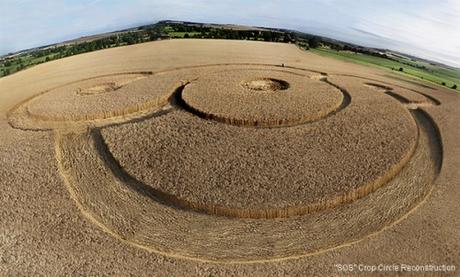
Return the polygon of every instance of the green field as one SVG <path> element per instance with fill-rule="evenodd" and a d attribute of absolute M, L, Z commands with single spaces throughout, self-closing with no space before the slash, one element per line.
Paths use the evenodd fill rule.
<path fill-rule="evenodd" d="M 38 64 L 46 62 L 54 59 L 57 54 L 51 54 L 49 55 L 36 58 L 31 55 L 21 55 L 19 58 L 12 61 L 8 64 L 9 63 L 0 63 L 0 76 L 9 75 L 4 72 L 9 72 L 9 74 L 11 74 L 16 72 Z"/>
<path fill-rule="evenodd" d="M 173 32 L 168 32 L 168 35 L 172 37 L 173 38 L 184 38 L 185 34 L 188 34 L 190 38 L 191 37 L 192 37 L 196 35 L 200 35 L 203 33 L 199 32 L 177 32 L 171 31 Z"/>
<path fill-rule="evenodd" d="M 356 53 L 348 51 L 338 51 L 326 48 L 318 48 L 314 49 L 311 49 L 311 51 L 320 55 L 332 57 L 342 60 L 361 64 L 378 66 L 399 74 L 425 80 L 426 81 L 450 88 L 457 86 L 456 90 L 460 92 L 460 69 L 455 70 L 434 65 L 420 61 L 414 61 L 404 57 L 397 57 L 398 61 L 388 59 L 369 55 L 360 53 Z"/>

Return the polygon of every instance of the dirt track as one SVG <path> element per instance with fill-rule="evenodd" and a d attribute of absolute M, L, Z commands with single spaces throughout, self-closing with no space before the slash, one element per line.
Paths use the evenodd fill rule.
<path fill-rule="evenodd" d="M 0 212 L 0 272 L 7 276 L 39 274 L 50 275 L 92 274 L 177 275 L 338 275 L 335 264 L 350 263 L 379 264 L 459 264 L 460 221 L 458 217 L 460 193 L 458 125 L 460 96 L 438 87 L 432 89 L 384 77 L 387 72 L 328 59 L 303 52 L 290 45 L 257 42 L 188 40 L 158 42 L 100 51 L 43 64 L 0 80 L 0 184 L 2 188 Z M 192 113 L 173 100 L 174 87 L 182 86 L 208 69 L 195 66 L 214 64 L 227 68 L 229 63 L 241 63 L 237 67 L 250 67 L 256 64 L 286 65 L 285 69 L 308 75 L 328 74 L 327 80 L 350 94 L 351 101 L 343 110 L 319 121 L 290 127 L 260 128 L 234 126 Z M 38 98 L 27 99 L 47 90 L 92 77 L 125 72 L 154 72 L 152 76 L 129 83 L 125 80 L 105 81 L 82 90 L 90 95 L 71 94 L 69 99 L 99 98 L 87 104 L 92 105 L 107 96 L 129 87 L 159 77 L 166 78 L 173 71 L 181 76 L 171 89 L 167 86 L 159 90 L 164 107 L 142 105 L 134 110 L 104 105 L 93 106 L 102 109 L 88 117 L 89 106 L 81 105 L 68 116 L 59 117 L 70 109 L 56 105 L 43 109 L 48 101 L 65 99 L 68 89 L 54 95 L 47 92 Z M 284 212 L 268 218 L 245 218 L 245 211 L 307 204 L 354 189 L 380 177 L 397 163 L 403 163 L 384 182 L 358 197 L 298 216 Z M 341 149 L 340 141 L 346 142 L 343 147 L 356 155 L 321 154 L 324 164 L 314 167 L 311 189 L 296 193 L 291 184 L 302 185 L 305 167 L 292 171 L 306 156 L 319 157 L 315 152 L 300 152 L 295 149 Z M 190 158 L 200 158 L 199 165 L 207 169 L 240 159 L 242 168 L 236 162 L 221 173 L 201 171 Z M 41 114 L 54 112 L 55 117 L 30 119 L 27 109 Z M 221 189 L 211 189 L 209 179 L 229 184 Z M 245 167 L 259 154 L 260 169 Z M 323 142 L 308 139 L 310 133 L 326 138 Z M 230 218 L 219 214 L 238 209 Z M 283 178 L 283 168 L 289 168 L 290 178 Z M 358 169 L 361 179 L 350 182 Z M 268 184 L 276 184 L 279 188 L 262 189 Z M 256 114 L 236 114 L 253 119 Z M 123 110 L 121 114 L 109 114 L 114 109 Z M 266 163 L 284 156 L 278 163 Z M 320 159 L 305 164 L 318 165 Z M 217 157 L 224 157 L 220 162 L 212 161 Z M 256 185 L 245 189 L 244 184 Z"/>

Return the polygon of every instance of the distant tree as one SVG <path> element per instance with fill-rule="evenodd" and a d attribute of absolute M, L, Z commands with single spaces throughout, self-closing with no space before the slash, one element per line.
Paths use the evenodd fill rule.
<path fill-rule="evenodd" d="M 47 62 L 51 60 L 49 56 L 48 55 L 45 59 L 45 62 Z"/>
<path fill-rule="evenodd" d="M 267 41 L 272 41 L 273 37 L 272 39 L 272 33 L 270 32 L 264 32 L 263 37 L 264 35 L 264 40 Z"/>
<path fill-rule="evenodd" d="M 121 41 L 127 43 L 129 45 L 136 43 L 136 38 L 134 34 L 132 33 L 126 33 L 121 36 Z"/>
<path fill-rule="evenodd" d="M 336 43 L 338 44 L 334 43 L 330 43 L 329 45 L 331 49 L 338 51 L 344 50 L 344 46 L 343 45 Z"/>
<path fill-rule="evenodd" d="M 447 84 L 444 82 L 440 83 L 444 86 Z"/>
<path fill-rule="evenodd" d="M 283 42 L 287 43 L 292 41 L 290 34 L 285 34 L 283 41 Z"/>
<path fill-rule="evenodd" d="M 399 69 L 400 72 L 403 72 L 404 69 L 401 67 Z"/>
<path fill-rule="evenodd" d="M 102 40 L 97 40 L 95 43 L 95 47 L 96 49 L 100 49 L 104 48 L 104 44 Z"/>
<path fill-rule="evenodd" d="M 155 33 L 153 32 L 152 31 L 149 35 L 149 40 L 152 41 L 157 40 L 159 36 Z"/>
<path fill-rule="evenodd" d="M 189 34 L 187 33 L 185 33 L 183 37 L 184 38 L 190 38 Z"/>
<path fill-rule="evenodd" d="M 5 76 L 10 74 L 10 69 L 8 68 L 4 70 L 4 76 Z"/>
<path fill-rule="evenodd" d="M 457 89 L 457 85 L 455 83 L 452 87 L 452 89 Z"/>
<path fill-rule="evenodd" d="M 319 46 L 319 38 L 317 37 L 313 37 L 309 39 L 308 42 L 310 48 L 318 48 Z"/>

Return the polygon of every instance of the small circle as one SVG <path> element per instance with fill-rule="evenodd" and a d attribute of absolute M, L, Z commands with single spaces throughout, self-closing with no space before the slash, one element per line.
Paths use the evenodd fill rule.
<path fill-rule="evenodd" d="M 109 83 L 98 84 L 85 89 L 79 88 L 77 88 L 76 93 L 77 94 L 82 96 L 89 95 L 93 95 L 111 92 L 113 92 L 121 88 L 124 85 L 114 82 L 107 82 Z"/>
<path fill-rule="evenodd" d="M 243 81 L 241 84 L 242 87 L 248 89 L 258 91 L 272 91 L 285 90 L 289 88 L 289 83 L 283 80 L 276 79 L 270 78 L 257 78 L 247 81 Z"/>
<path fill-rule="evenodd" d="M 16 113 L 25 114 L 30 119 L 38 121 L 47 126 L 46 122 L 85 122 L 126 116 L 146 110 L 151 109 L 155 109 L 168 103 L 168 99 L 180 83 L 181 77 L 174 73 L 155 75 L 149 72 L 131 73 L 123 73 L 99 76 L 70 83 L 51 89 L 40 94 L 25 103 L 16 109 Z"/>

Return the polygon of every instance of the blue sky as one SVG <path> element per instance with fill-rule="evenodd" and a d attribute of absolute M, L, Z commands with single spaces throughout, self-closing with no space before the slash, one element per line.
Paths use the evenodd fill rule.
<path fill-rule="evenodd" d="M 175 0 L 159 1 L 139 0 L 124 1 L 118 0 L 46 0 L 42 1 L 24 0 L 0 0 L 0 54 L 52 43 L 82 36 L 150 23 L 164 19 L 172 19 L 205 22 L 226 23 L 289 28 L 365 45 L 396 50 L 460 67 L 460 0 L 381 0 L 377 1 L 341 0 L 314 0 L 308 1 L 286 0 L 245 0 L 220 1 L 198 0 L 191 1 Z"/>

